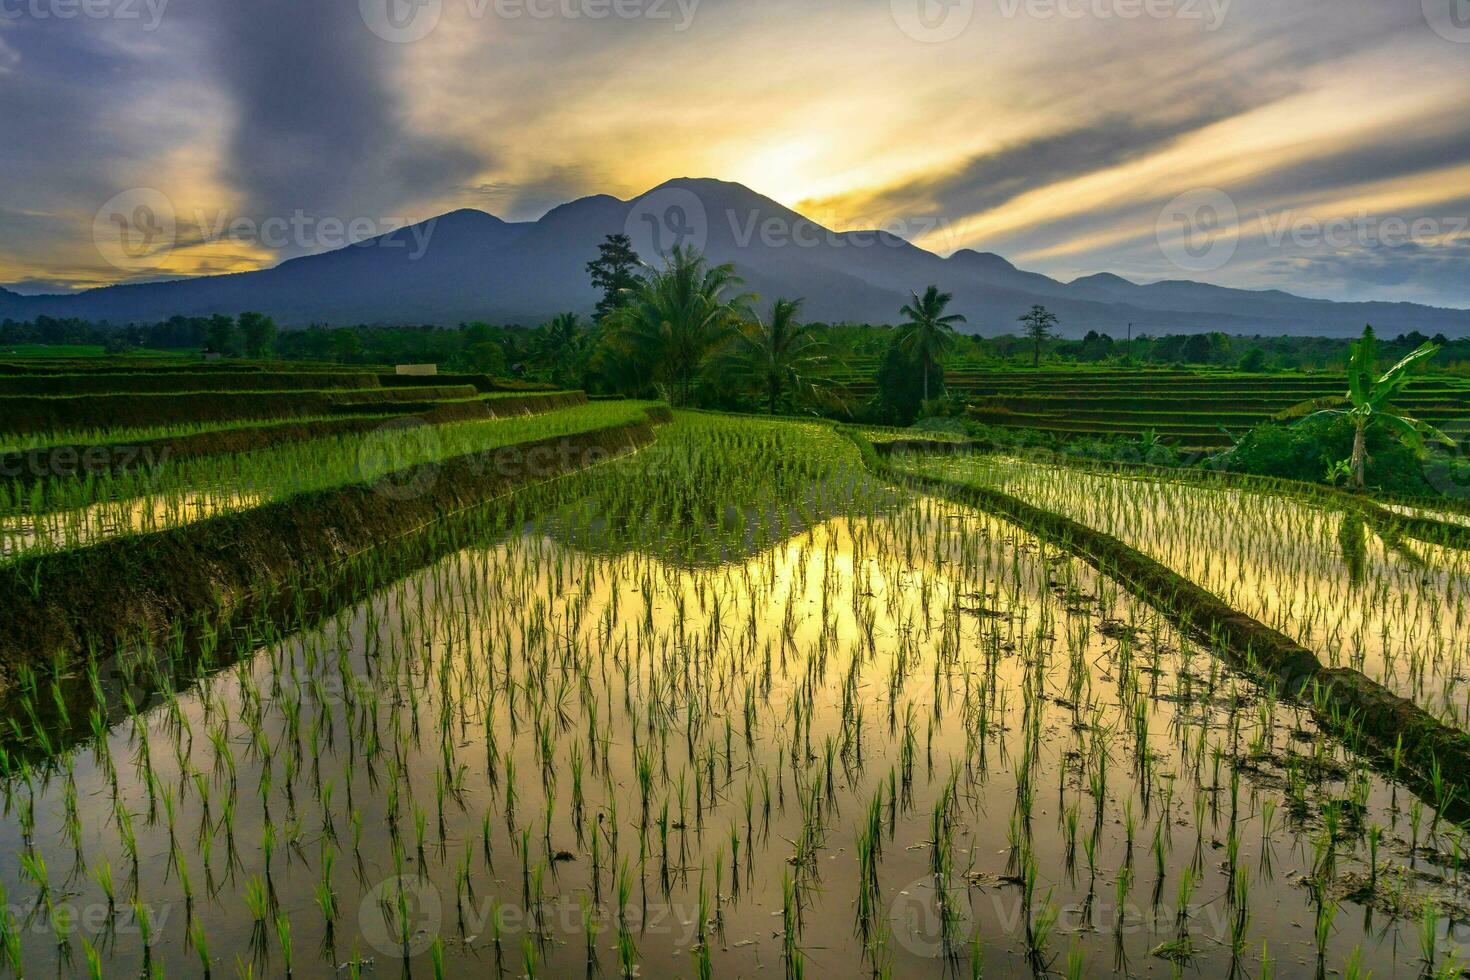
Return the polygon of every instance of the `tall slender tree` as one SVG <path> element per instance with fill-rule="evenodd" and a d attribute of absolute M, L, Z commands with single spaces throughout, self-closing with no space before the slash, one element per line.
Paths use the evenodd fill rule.
<path fill-rule="evenodd" d="M 1041 305 L 1035 305 L 1018 319 L 1025 326 L 1024 335 L 1033 342 L 1033 367 L 1038 367 L 1043 345 L 1053 337 L 1053 329 L 1059 322 L 1057 317 Z"/>
<path fill-rule="evenodd" d="M 925 401 L 930 400 L 929 377 L 932 369 L 955 345 L 954 324 L 965 322 L 965 316 L 958 314 L 945 314 L 945 309 L 953 298 L 952 294 L 941 292 L 936 285 L 930 285 L 922 297 L 917 292 L 911 293 L 912 302 L 902 307 L 900 313 L 908 319 L 899 328 L 898 343 L 902 352 L 917 362 L 923 374 L 923 396 Z"/>
<path fill-rule="evenodd" d="M 253 358 L 263 358 L 269 355 L 274 345 L 277 334 L 277 326 L 272 318 L 257 312 L 244 312 L 239 315 L 238 325 L 246 356 Z"/>
<path fill-rule="evenodd" d="M 592 285 L 602 293 L 595 310 L 595 319 L 599 321 L 626 301 L 628 291 L 635 287 L 640 280 L 641 261 L 633 248 L 631 238 L 624 234 L 611 234 L 598 247 L 599 253 L 597 258 L 587 263 L 586 268 L 592 280 Z"/>

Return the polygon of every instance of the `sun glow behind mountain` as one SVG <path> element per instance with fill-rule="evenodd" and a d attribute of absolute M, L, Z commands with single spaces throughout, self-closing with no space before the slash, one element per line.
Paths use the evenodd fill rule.
<path fill-rule="evenodd" d="M 586 193 L 632 197 L 672 176 L 707 175 L 737 181 L 836 228 L 910 227 L 918 244 L 943 253 L 967 246 L 990 250 L 1062 279 L 1108 269 L 1141 281 L 1184 277 L 1340 299 L 1388 299 L 1470 306 L 1470 169 L 1470 47 L 1417 4 L 1253 0 L 1159 3 L 1166 16 L 1123 16 L 1113 0 L 1057 6 L 1027 2 L 936 5 L 929 13 L 968 12 L 963 21 L 914 19 L 903 0 L 777 5 L 714 0 L 629 4 L 634 16 L 569 16 L 564 7 L 432 1 L 438 17 L 422 38 L 385 38 L 368 27 L 359 5 L 276 6 L 269 16 L 213 0 L 165 11 L 156 27 L 110 21 L 0 20 L 0 103 L 5 131 L 27 135 L 0 147 L 0 281 L 61 290 L 136 277 L 101 260 L 90 231 L 102 204 L 128 188 L 158 188 L 180 211 L 180 243 L 159 267 L 168 276 L 244 270 L 331 247 L 328 235 L 209 237 L 220 218 L 260 223 L 294 215 L 377 222 L 376 230 L 468 206 L 522 221 Z M 1220 268 L 1182 270 L 1159 246 L 1160 213 L 1179 195 L 1202 189 L 1224 192 L 1239 215 L 1240 246 Z M 1343 241 L 1327 240 L 1324 227 L 1367 219 Z M 1396 221 L 1420 229 L 1395 241 Z"/>

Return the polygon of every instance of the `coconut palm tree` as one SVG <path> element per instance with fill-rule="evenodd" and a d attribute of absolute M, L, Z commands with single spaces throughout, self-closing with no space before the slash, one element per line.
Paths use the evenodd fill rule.
<path fill-rule="evenodd" d="M 627 303 L 608 314 L 607 321 L 613 343 L 621 345 L 633 357 L 652 366 L 656 378 L 670 386 L 671 400 L 678 404 L 689 404 L 695 378 L 706 359 L 728 341 L 754 298 L 746 294 L 730 295 L 742 282 L 730 264 L 711 266 L 694 247 L 675 247 L 662 269 L 651 272 L 645 280 L 624 291 Z"/>
<path fill-rule="evenodd" d="M 1408 447 L 1422 454 L 1425 450 L 1425 438 L 1453 447 L 1455 442 L 1437 428 L 1411 417 L 1392 413 L 1389 403 L 1407 383 L 1411 367 L 1436 355 L 1441 348 L 1426 342 L 1380 377 L 1376 377 L 1377 341 L 1370 325 L 1365 328 L 1362 338 L 1353 345 L 1348 367 L 1349 390 L 1346 396 L 1349 408 L 1322 410 L 1309 417 L 1325 416 L 1344 417 L 1353 422 L 1354 441 L 1347 467 L 1353 487 L 1364 488 L 1367 456 L 1366 440 L 1369 430 L 1376 426 L 1382 426 L 1390 430 Z"/>
<path fill-rule="evenodd" d="M 903 354 L 912 359 L 917 359 L 923 373 L 924 401 L 929 399 L 929 375 L 934 364 L 954 347 L 955 339 L 954 324 L 965 322 L 965 316 L 957 314 L 945 315 L 944 310 L 952 299 L 952 294 L 940 292 L 936 285 L 930 285 L 922 297 L 917 293 L 911 293 L 912 303 L 902 307 L 900 313 L 908 319 L 899 328 L 898 342 Z"/>
<path fill-rule="evenodd" d="M 729 373 L 759 394 L 772 416 L 786 399 L 820 401 L 827 392 L 828 379 L 824 375 L 832 360 L 830 346 L 807 325 L 798 321 L 801 300 L 776 299 L 767 320 L 754 318 L 741 326 L 732 339 L 724 360 Z"/>
<path fill-rule="evenodd" d="M 566 384 L 580 374 L 588 352 L 589 333 L 583 328 L 577 315 L 573 313 L 564 313 L 556 316 L 540 329 L 537 346 L 537 359 L 543 368 L 549 368 L 555 384 Z"/>

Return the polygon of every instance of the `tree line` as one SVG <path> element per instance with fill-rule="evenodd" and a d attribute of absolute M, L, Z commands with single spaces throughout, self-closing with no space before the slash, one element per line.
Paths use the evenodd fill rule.
<path fill-rule="evenodd" d="M 211 350 L 226 356 L 332 361 L 347 364 L 437 363 L 447 370 L 517 376 L 600 393 L 665 398 L 674 404 L 775 413 L 814 412 L 905 424 L 946 396 L 945 367 L 958 360 L 968 367 L 1087 364 L 1216 366 L 1247 370 L 1343 370 L 1350 354 L 1347 340 L 1308 337 L 1241 337 L 1215 333 L 1115 338 L 1097 331 L 1066 339 L 1055 314 L 1038 305 L 1019 318 L 1016 334 L 986 338 L 960 333 L 965 317 L 948 311 L 952 297 L 933 285 L 916 290 L 897 313 L 898 325 L 807 322 L 799 298 L 778 297 L 764 304 L 748 292 L 732 266 L 713 264 L 693 249 L 676 249 L 655 266 L 644 262 L 625 235 L 610 235 L 585 267 L 599 298 L 591 319 L 565 312 L 538 326 L 462 323 L 455 327 L 312 326 L 282 331 L 263 313 L 172 318 L 152 324 L 116 325 L 50 317 L 0 323 L 0 356 L 10 344 L 101 344 L 114 353 L 134 349 Z M 877 396 L 862 404 L 844 403 L 840 382 L 866 376 L 876 382 Z M 1440 368 L 1470 360 L 1470 342 L 1434 338 Z M 1415 350 L 1432 338 L 1411 334 L 1382 344 L 1387 352 Z"/>

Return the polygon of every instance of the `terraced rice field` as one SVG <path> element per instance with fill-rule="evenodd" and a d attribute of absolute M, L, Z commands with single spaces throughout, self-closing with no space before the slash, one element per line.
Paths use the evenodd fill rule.
<path fill-rule="evenodd" d="M 1348 386 L 1344 375 L 1245 375 L 1234 372 L 1139 370 L 1109 371 L 1098 370 L 984 371 L 962 370 L 946 373 L 947 389 L 969 398 L 973 420 L 998 427 L 1042 432 L 1068 439 L 1156 434 L 1169 443 L 1190 448 L 1227 448 L 1252 427 L 1312 401 L 1343 396 Z M 1441 427 L 1459 443 L 1470 437 L 1470 381 L 1458 378 L 1426 378 L 1411 382 L 1395 403 L 1400 410 Z M 853 380 L 846 385 L 850 398 L 859 402 L 875 394 L 871 383 Z"/>
<path fill-rule="evenodd" d="M 764 421 L 601 401 L 504 419 L 453 420 L 330 435 L 95 476 L 60 475 L 8 489 L 9 553 L 0 562 L 0 633 L 8 640 L 0 744 L 0 967 L 20 976 L 1043 976 L 1458 976 L 1470 904 L 1463 873 L 1466 773 L 1440 772 L 1437 790 L 1362 748 L 1345 724 L 1245 667 L 1219 638 L 1183 627 L 1165 605 L 1018 523 L 886 477 L 862 442 L 826 424 Z M 1119 536 L 1315 650 L 1413 698 L 1452 726 L 1466 722 L 1464 570 L 1459 553 L 1348 520 L 1288 496 L 1059 471 L 1019 459 L 907 455 L 898 468 L 1001 489 Z M 189 573 L 207 580 L 212 601 L 167 605 L 171 618 L 103 643 L 97 624 L 47 601 L 70 569 L 130 568 L 152 589 L 172 582 L 149 559 L 212 555 Z M 484 484 L 496 492 L 470 500 L 466 460 L 534 444 L 552 454 L 545 465 Z M 257 604 L 222 569 L 231 559 L 215 527 L 251 542 Z M 344 544 L 284 566 L 267 548 L 275 537 Z M 389 521 L 407 511 L 415 520 L 358 549 L 356 518 Z M 74 634 L 40 630 L 18 642 L 28 609 L 65 617 Z M 116 575 L 78 591 L 94 604 L 139 586 Z M 151 525 L 74 516 L 113 506 L 154 513 Z M 554 455 L 602 432 L 606 452 Z M 426 499 L 457 504 L 417 524 Z"/>
<path fill-rule="evenodd" d="M 936 456 L 910 455 L 899 458 L 896 464 L 912 471 L 992 487 L 1116 537 L 1210 590 L 1231 605 L 1327 657 L 1333 665 L 1349 666 L 1441 715 L 1450 724 L 1470 728 L 1470 624 L 1470 553 L 1371 528 L 1350 508 L 1301 497 L 1097 472 L 991 455 Z"/>

